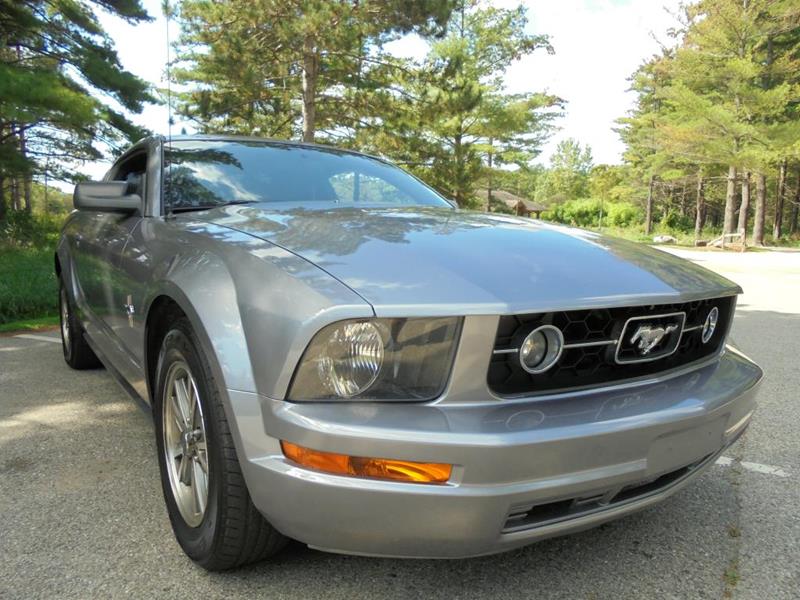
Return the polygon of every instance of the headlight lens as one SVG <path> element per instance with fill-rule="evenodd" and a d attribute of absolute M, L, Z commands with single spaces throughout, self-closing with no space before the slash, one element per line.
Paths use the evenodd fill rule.
<path fill-rule="evenodd" d="M 319 378 L 327 390 L 342 398 L 350 398 L 361 393 L 374 383 L 383 364 L 384 352 L 384 343 L 380 333 L 375 325 L 369 322 L 352 322 L 333 329 L 321 351 L 317 364 Z"/>
<path fill-rule="evenodd" d="M 544 325 L 537 328 L 527 335 L 522 344 L 519 351 L 520 365 L 529 373 L 534 374 L 543 373 L 552 367 L 559 359 L 563 350 L 564 341 L 562 332 L 557 328 L 551 325 Z"/>
<path fill-rule="evenodd" d="M 407 319 L 377 319 L 342 321 L 323 328 L 313 339 L 306 350 L 295 373 L 289 392 L 289 400 L 334 400 L 338 399 L 371 400 L 430 400 L 442 393 L 451 367 L 461 320 L 457 318 L 411 318 Z"/>

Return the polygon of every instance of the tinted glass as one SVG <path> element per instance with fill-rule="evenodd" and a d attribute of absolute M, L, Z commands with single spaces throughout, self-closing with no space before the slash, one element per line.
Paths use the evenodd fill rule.
<path fill-rule="evenodd" d="M 333 149 L 313 148 L 287 144 L 238 141 L 176 141 L 165 147 L 164 193 L 166 206 L 170 208 L 210 206 L 232 202 L 287 202 L 302 205 L 330 202 L 346 205 L 419 205 L 451 207 L 441 196 L 402 170 L 378 160 Z"/>

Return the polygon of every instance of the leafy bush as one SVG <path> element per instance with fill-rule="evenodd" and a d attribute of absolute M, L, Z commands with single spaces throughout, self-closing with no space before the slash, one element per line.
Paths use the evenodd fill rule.
<path fill-rule="evenodd" d="M 7 246 L 43 248 L 44 247 L 53 247 L 57 242 L 61 226 L 63 222 L 63 216 L 52 217 L 36 216 L 23 211 L 10 211 L 6 220 L 0 223 L 0 245 Z"/>
<path fill-rule="evenodd" d="M 681 215 L 677 210 L 670 210 L 661 218 L 660 222 L 662 226 L 668 229 L 685 232 L 692 231 L 694 230 L 694 222 L 688 215 Z"/>
<path fill-rule="evenodd" d="M 42 318 L 57 315 L 57 282 L 54 271 L 54 249 L 57 242 L 64 215 L 49 216 L 32 214 L 21 211 L 9 211 L 6 221 L 0 221 L 0 325 L 14 321 Z"/>
<path fill-rule="evenodd" d="M 602 217 L 602 225 L 625 227 L 632 225 L 640 219 L 640 210 L 632 204 L 625 202 L 609 202 L 591 198 L 568 201 L 556 206 L 545 214 L 545 218 L 554 221 L 581 227 L 597 227 L 601 225 L 601 215 Z"/>
<path fill-rule="evenodd" d="M 628 227 L 639 222 L 642 216 L 639 208 L 632 204 L 627 202 L 620 202 L 607 204 L 605 208 L 607 216 L 604 220 L 604 224 L 619 227 Z"/>
<path fill-rule="evenodd" d="M 43 317 L 57 314 L 57 282 L 54 270 L 53 248 L 34 248 L 4 247 L 0 246 L 0 324 L 22 319 Z"/>

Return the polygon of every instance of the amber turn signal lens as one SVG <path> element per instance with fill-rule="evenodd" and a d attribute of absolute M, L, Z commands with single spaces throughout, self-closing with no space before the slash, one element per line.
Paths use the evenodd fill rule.
<path fill-rule="evenodd" d="M 336 474 L 417 483 L 444 483 L 448 481 L 451 475 L 452 465 L 435 463 L 424 463 L 390 459 L 358 457 L 314 450 L 281 440 L 281 445 L 284 455 L 295 463 L 311 469 Z"/>

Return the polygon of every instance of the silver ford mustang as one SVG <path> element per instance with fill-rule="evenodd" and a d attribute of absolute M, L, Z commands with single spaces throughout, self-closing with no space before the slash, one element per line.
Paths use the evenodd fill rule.
<path fill-rule="evenodd" d="M 275 554 L 289 537 L 334 552 L 401 557 L 464 557 L 498 552 L 603 523 L 660 502 L 699 476 L 748 427 L 762 370 L 726 342 L 740 288 L 720 276 L 657 250 L 600 235 L 517 217 L 461 211 L 412 176 L 380 159 L 324 146 L 218 136 L 143 139 L 120 158 L 101 182 L 80 183 L 56 253 L 64 357 L 76 370 L 104 364 L 130 393 L 152 409 L 164 496 L 175 535 L 188 556 L 207 569 L 228 569 Z"/>

